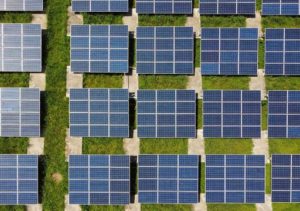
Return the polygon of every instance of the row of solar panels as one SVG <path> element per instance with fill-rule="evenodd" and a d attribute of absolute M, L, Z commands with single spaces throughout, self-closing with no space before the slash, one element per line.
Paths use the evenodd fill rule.
<path fill-rule="evenodd" d="M 78 73 L 128 73 L 129 67 L 129 43 L 128 26 L 116 25 L 73 25 L 71 29 L 71 71 Z M 136 68 L 138 74 L 194 74 L 194 36 L 192 27 L 137 27 Z M 202 75 L 257 75 L 258 63 L 258 28 L 202 28 L 201 33 L 201 71 Z M 266 75 L 300 75 L 300 29 L 266 29 L 265 56 L 265 69 Z"/>
<path fill-rule="evenodd" d="M 224 0 L 220 1 L 216 0 L 200 0 L 200 9 L 199 11 L 201 15 L 255 15 L 256 7 L 256 0 Z M 193 14 L 193 0 L 167 0 L 163 1 L 153 0 L 136 0 L 136 10 L 138 14 Z M 76 12 L 129 12 L 129 5 L 128 0 L 72 0 L 72 9 Z M 262 5 L 262 15 L 299 15 L 300 13 L 298 0 L 283 1 L 277 0 L 263 0 Z"/>
<path fill-rule="evenodd" d="M 131 157 L 126 155 L 69 155 L 69 204 L 97 205 L 117 204 L 123 205 L 131 203 Z M 145 204 L 194 204 L 199 202 L 199 174 L 200 164 L 198 155 L 138 155 L 138 202 Z M 265 203 L 265 155 L 206 155 L 205 171 L 206 197 L 206 203 Z M 0 205 L 38 204 L 38 186 L 39 182 L 38 171 L 38 155 L 0 155 Z M 272 155 L 272 202 L 300 202 L 300 190 L 299 185 L 300 179 L 300 155 Z"/>
<path fill-rule="evenodd" d="M 70 89 L 70 136 L 81 137 L 129 137 L 129 130 L 130 126 L 129 117 L 129 94 L 127 89 Z M 137 95 L 137 125 L 138 137 L 143 138 L 195 138 L 197 133 L 196 121 L 197 117 L 196 112 L 196 94 L 194 90 L 138 90 Z M 205 90 L 203 93 L 203 134 L 205 138 L 261 138 L 261 95 L 260 91 L 225 90 Z M 268 138 L 300 138 L 300 91 L 269 91 L 268 96 Z"/>

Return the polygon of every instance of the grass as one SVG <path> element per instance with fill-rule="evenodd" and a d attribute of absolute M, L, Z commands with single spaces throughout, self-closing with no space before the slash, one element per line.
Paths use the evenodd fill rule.
<path fill-rule="evenodd" d="M 200 193 L 205 193 L 205 188 L 206 190 L 205 185 L 205 162 L 203 162 L 201 163 L 201 167 L 200 171 L 201 169 L 200 180 Z"/>
<path fill-rule="evenodd" d="M 197 100 L 197 127 L 198 129 L 202 128 L 203 124 L 202 119 L 202 100 Z"/>
<path fill-rule="evenodd" d="M 263 30 L 266 28 L 299 28 L 300 26 L 300 18 L 298 17 L 277 16 L 268 16 L 262 18 L 262 26 Z"/>
<path fill-rule="evenodd" d="M 300 209 L 300 204 L 298 203 L 299 204 L 294 203 L 288 204 L 290 203 L 273 203 L 272 205 L 273 211 L 299 211 Z"/>
<path fill-rule="evenodd" d="M 251 139 L 205 139 L 205 154 L 251 154 L 252 152 L 253 144 Z"/>
<path fill-rule="evenodd" d="M 0 87 L 28 87 L 29 85 L 29 73 L 1 73 L 0 82 Z"/>
<path fill-rule="evenodd" d="M 264 65 L 265 49 L 265 45 L 263 40 L 259 40 L 259 44 L 258 59 L 258 68 L 260 69 L 264 69 Z"/>
<path fill-rule="evenodd" d="M 123 24 L 123 14 L 107 14 L 89 13 L 90 14 L 84 13 L 83 16 L 84 24 Z"/>
<path fill-rule="evenodd" d="M 140 154 L 187 154 L 188 152 L 188 140 L 186 139 L 140 139 Z"/>
<path fill-rule="evenodd" d="M 158 204 L 152 205 L 152 204 L 147 205 L 143 204 L 141 207 L 143 211 L 188 211 L 192 210 L 192 206 L 190 205 L 182 205 L 184 204 L 178 205 L 170 205 Z"/>
<path fill-rule="evenodd" d="M 298 90 L 300 86 L 300 77 L 286 77 L 282 76 L 278 77 L 267 76 L 266 78 L 265 76 L 266 88 L 268 90 Z"/>
<path fill-rule="evenodd" d="M 15 12 L 1 12 L 0 15 L 0 19 L 1 23 L 30 23 L 32 20 L 32 15 L 31 13 Z"/>
<path fill-rule="evenodd" d="M 28 138 L 5 138 L 1 137 L 0 140 L 0 154 L 27 154 L 28 140 Z"/>
<path fill-rule="evenodd" d="M 266 169 L 265 173 L 266 171 L 265 179 L 266 183 L 265 186 L 266 190 L 266 194 L 271 194 L 271 164 L 266 164 Z"/>
<path fill-rule="evenodd" d="M 269 139 L 269 154 L 299 154 L 300 152 L 300 139 Z"/>
<path fill-rule="evenodd" d="M 229 76 L 231 77 L 221 76 L 203 76 L 202 79 L 202 86 L 203 90 L 218 89 L 227 89 L 225 90 L 232 89 L 232 90 L 237 89 L 248 90 L 249 88 L 249 84 L 250 78 L 248 77 L 237 77 Z"/>
<path fill-rule="evenodd" d="M 82 148 L 83 154 L 124 154 L 123 144 L 123 140 L 120 138 L 84 138 L 83 140 L 83 144 Z"/>
<path fill-rule="evenodd" d="M 175 75 L 139 75 L 139 88 L 142 89 L 185 89 L 187 84 L 188 79 L 187 76 Z"/>
<path fill-rule="evenodd" d="M 200 67 L 200 52 L 201 40 L 199 39 L 195 39 L 195 52 L 194 57 L 195 67 Z"/>
<path fill-rule="evenodd" d="M 84 74 L 83 81 L 83 87 L 88 88 L 122 88 L 123 82 L 123 76 L 119 74 Z"/>
<path fill-rule="evenodd" d="M 261 11 L 262 0 L 256 0 L 256 11 Z"/>
<path fill-rule="evenodd" d="M 81 206 L 82 210 L 85 211 L 124 211 L 124 206 L 106 206 L 100 205 L 102 206 Z"/>
<path fill-rule="evenodd" d="M 256 207 L 255 204 L 207 204 L 207 210 L 210 211 L 242 211 L 256 211 Z"/>
<path fill-rule="evenodd" d="M 262 130 L 267 130 L 268 118 L 267 120 L 268 114 L 268 105 L 267 100 L 263 100 L 262 103 Z"/>
<path fill-rule="evenodd" d="M 245 27 L 246 25 L 246 17 L 240 16 L 201 16 L 201 27 Z"/>
<path fill-rule="evenodd" d="M 139 15 L 139 26 L 184 26 L 186 22 L 187 19 L 186 16 L 182 15 Z"/>

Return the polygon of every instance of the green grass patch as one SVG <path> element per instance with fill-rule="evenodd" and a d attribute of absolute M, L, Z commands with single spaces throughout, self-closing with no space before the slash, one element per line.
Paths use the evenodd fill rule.
<path fill-rule="evenodd" d="M 298 90 L 300 86 L 300 77 L 286 77 L 282 76 L 278 77 L 267 76 L 266 78 L 265 76 L 266 88 L 268 90 Z"/>
<path fill-rule="evenodd" d="M 277 16 L 276 16 L 264 16 L 266 17 L 262 17 L 262 26 L 263 30 L 266 28 L 299 28 L 300 26 L 300 18 L 298 17 Z"/>
<path fill-rule="evenodd" d="M 188 81 L 188 77 L 187 76 L 175 75 L 139 75 L 139 88 L 142 89 L 185 89 Z"/>
<path fill-rule="evenodd" d="M 299 154 L 300 152 L 300 139 L 269 139 L 269 154 Z"/>
<path fill-rule="evenodd" d="M 148 204 L 150 205 L 143 204 L 141 207 L 142 210 L 145 211 L 190 211 L 192 210 L 192 206 L 190 205 L 181 205 L 183 204 L 178 205 L 174 205 L 158 204 Z"/>
<path fill-rule="evenodd" d="M 193 8 L 199 8 L 199 0 L 193 0 Z"/>
<path fill-rule="evenodd" d="M 201 51 L 200 53 L 201 40 L 199 39 L 195 39 L 195 51 L 194 49 L 195 54 L 194 55 L 195 67 L 200 67 L 200 57 Z"/>
<path fill-rule="evenodd" d="M 188 152 L 188 140 L 186 139 L 140 139 L 140 154 L 187 154 Z"/>
<path fill-rule="evenodd" d="M 83 154 L 124 154 L 123 143 L 123 139 L 119 138 L 83 138 L 82 148 Z"/>
<path fill-rule="evenodd" d="M 4 137 L 0 138 L 0 154 L 27 154 L 28 140 L 28 138 L 2 138 Z"/>
<path fill-rule="evenodd" d="M 17 12 L 1 12 L 0 15 L 0 19 L 1 23 L 30 23 L 32 20 L 32 15 L 31 13 Z"/>
<path fill-rule="evenodd" d="M 256 207 L 255 204 L 207 204 L 207 210 L 210 211 L 242 211 L 256 211 Z"/>
<path fill-rule="evenodd" d="M 300 204 L 298 203 L 299 204 L 293 203 L 273 203 L 272 205 L 273 211 L 299 211 L 300 209 Z"/>
<path fill-rule="evenodd" d="M 117 74 L 84 74 L 83 81 L 83 86 L 86 88 L 122 88 L 123 82 L 123 75 Z"/>
<path fill-rule="evenodd" d="M 24 211 L 28 210 L 26 208 L 26 206 L 20 206 L 22 205 L 18 206 L 8 205 L 6 206 L 0 206 L 0 210 L 3 211 Z"/>
<path fill-rule="evenodd" d="M 28 87 L 29 85 L 29 80 L 30 74 L 28 73 L 1 73 L 0 80 L 0 87 Z"/>
<path fill-rule="evenodd" d="M 124 211 L 124 206 L 107 206 L 109 205 L 105 206 L 107 205 L 102 206 L 104 205 L 99 206 L 93 205 L 95 206 L 81 206 L 82 210 L 85 211 Z"/>
<path fill-rule="evenodd" d="M 250 79 L 251 78 L 242 76 L 243 77 L 223 76 L 203 76 L 202 79 L 202 86 L 203 90 L 218 89 L 226 89 L 224 90 L 233 89 L 231 90 L 237 89 L 248 90 L 249 88 L 249 83 Z"/>
<path fill-rule="evenodd" d="M 108 14 L 90 13 L 83 13 L 83 16 L 84 24 L 123 24 L 123 15 L 119 14 Z"/>
<path fill-rule="evenodd" d="M 203 122 L 202 117 L 202 100 L 197 100 L 197 127 L 198 129 L 202 128 L 202 123 L 203 125 L 202 120 Z"/>
<path fill-rule="evenodd" d="M 266 169 L 265 173 L 266 171 L 265 179 L 266 183 L 265 186 L 266 190 L 266 194 L 271 194 L 271 164 L 266 164 Z"/>
<path fill-rule="evenodd" d="M 251 154 L 252 152 L 253 144 L 251 139 L 205 139 L 205 154 Z"/>
<path fill-rule="evenodd" d="M 262 120 L 261 118 L 262 124 L 262 130 L 267 130 L 268 120 L 268 102 L 267 100 L 263 100 L 262 103 Z"/>
<path fill-rule="evenodd" d="M 258 59 L 258 68 L 260 69 L 264 69 L 264 65 L 265 49 L 265 45 L 264 40 L 259 40 L 259 44 Z"/>
<path fill-rule="evenodd" d="M 200 178 L 200 193 L 205 193 L 205 188 L 206 190 L 205 185 L 205 162 L 201 162 L 201 167 L 200 171 L 201 169 Z"/>
<path fill-rule="evenodd" d="M 245 27 L 246 25 L 246 17 L 242 16 L 201 16 L 201 27 Z"/>
<path fill-rule="evenodd" d="M 261 11 L 262 1 L 263 0 L 256 0 L 256 11 Z"/>
<path fill-rule="evenodd" d="M 186 22 L 187 18 L 186 16 L 182 15 L 139 15 L 139 26 L 184 26 Z"/>

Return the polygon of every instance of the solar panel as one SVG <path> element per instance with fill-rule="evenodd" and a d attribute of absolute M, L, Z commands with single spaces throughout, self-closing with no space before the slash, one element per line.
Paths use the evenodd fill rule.
<path fill-rule="evenodd" d="M 136 3 L 136 7 L 137 13 L 142 14 L 192 14 L 193 12 L 193 4 L 192 0 L 166 0 L 162 1 L 158 0 L 137 0 Z"/>
<path fill-rule="evenodd" d="M 261 104 L 260 91 L 256 91 L 226 90 L 227 91 L 220 90 L 208 91 L 204 91 L 203 100 L 203 129 L 204 137 L 209 138 L 259 138 L 261 134 Z"/>
<path fill-rule="evenodd" d="M 191 204 L 198 203 L 199 199 L 199 186 L 198 182 L 199 176 L 199 158 L 195 155 L 139 155 L 138 160 L 138 191 L 139 203 L 146 204 Z"/>
<path fill-rule="evenodd" d="M 206 155 L 206 202 L 209 203 L 264 203 L 265 199 L 265 160 L 264 155 Z"/>
<path fill-rule="evenodd" d="M 101 205 L 125 205 L 130 203 L 130 157 L 126 155 L 69 155 L 69 204 L 94 205 L 92 204 Z"/>
<path fill-rule="evenodd" d="M 256 0 L 200 0 L 200 14 L 207 15 L 255 15 L 256 4 Z"/>
<path fill-rule="evenodd" d="M 137 117 L 138 133 L 138 137 L 143 138 L 192 138 L 196 137 L 196 95 L 194 90 L 138 90 L 137 95 L 137 108 L 138 112 Z"/>
<path fill-rule="evenodd" d="M 129 11 L 128 6 L 128 0 L 72 0 L 72 11 L 79 12 L 127 12 Z"/>
<path fill-rule="evenodd" d="M 89 137 L 129 137 L 129 94 L 127 89 L 70 89 L 70 136 Z"/>
<path fill-rule="evenodd" d="M 287 29 L 281 28 L 283 29 L 266 29 L 265 64 L 265 69 L 266 75 L 300 75 L 300 29 Z"/>
<path fill-rule="evenodd" d="M 263 0 L 262 9 L 262 15 L 292 15 L 290 16 L 300 15 L 299 4 L 299 0 Z"/>
<path fill-rule="evenodd" d="M 257 75 L 258 63 L 258 28 L 202 28 L 201 37 L 201 69 L 202 75 Z"/>
<path fill-rule="evenodd" d="M 43 11 L 43 0 L 1 0 L 0 3 L 0 11 Z"/>
<path fill-rule="evenodd" d="M 129 43 L 128 26 L 120 25 L 71 25 L 71 71 L 78 73 L 127 73 L 129 68 L 128 61 L 129 55 L 129 51 L 128 49 Z"/>
<path fill-rule="evenodd" d="M 193 30 L 192 27 L 138 27 L 137 30 L 137 66 L 136 66 L 138 74 L 193 74 L 194 70 L 193 71 L 194 66 L 193 62 L 194 56 L 193 54 L 194 44 Z"/>
<path fill-rule="evenodd" d="M 1 50 L 0 59 L 0 72 L 42 72 L 42 49 L 41 30 L 41 26 L 38 24 L 0 24 L 0 52 Z"/>
<path fill-rule="evenodd" d="M 38 204 L 38 155 L 0 155 L 0 205 L 17 205 Z"/>
<path fill-rule="evenodd" d="M 300 91 L 269 91 L 268 98 L 268 137 L 273 138 L 300 138 Z"/>
<path fill-rule="evenodd" d="M 40 93 L 39 89 L 31 88 L 0 88 L 0 137 L 40 137 Z"/>
<path fill-rule="evenodd" d="M 299 203 L 300 201 L 300 155 L 272 155 L 272 202 L 291 203 Z"/>

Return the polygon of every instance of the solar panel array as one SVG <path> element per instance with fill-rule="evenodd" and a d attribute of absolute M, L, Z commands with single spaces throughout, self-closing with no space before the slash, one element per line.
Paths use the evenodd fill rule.
<path fill-rule="evenodd" d="M 138 115 L 137 119 L 138 133 L 138 137 L 143 138 L 191 138 L 196 137 L 196 95 L 194 90 L 138 90 L 137 95 L 137 103 Z"/>
<path fill-rule="evenodd" d="M 201 69 L 202 75 L 257 75 L 258 63 L 258 28 L 201 28 Z"/>
<path fill-rule="evenodd" d="M 138 180 L 138 189 L 139 203 L 148 204 L 191 204 L 199 202 L 199 194 L 198 192 L 199 188 L 198 183 L 199 175 L 199 158 L 195 155 L 139 155 Z"/>
<path fill-rule="evenodd" d="M 287 29 L 281 28 L 283 29 L 266 29 L 266 33 L 265 62 L 265 71 L 267 75 L 300 75 L 300 29 Z"/>
<path fill-rule="evenodd" d="M 130 203 L 130 157 L 126 155 L 69 155 L 69 204 L 93 205 L 91 204 L 107 205 L 111 204 L 124 205 Z"/>
<path fill-rule="evenodd" d="M 79 12 L 128 12 L 129 10 L 128 6 L 129 6 L 128 0 L 72 0 L 72 11 Z"/>
<path fill-rule="evenodd" d="M 34 155 L 0 155 L 0 205 L 19 205 L 34 204 L 38 204 L 38 156 Z"/>
<path fill-rule="evenodd" d="M 127 89 L 70 89 L 70 136 L 89 137 L 129 137 L 129 94 Z"/>
<path fill-rule="evenodd" d="M 261 134 L 261 110 L 260 91 L 246 91 L 236 90 L 232 91 L 228 90 L 227 91 L 219 90 L 208 90 L 203 92 L 203 129 L 204 137 L 209 138 L 259 138 Z"/>
<path fill-rule="evenodd" d="M 78 73 L 127 73 L 129 68 L 128 61 L 129 55 L 129 51 L 128 49 L 129 43 L 128 26 L 122 25 L 72 25 L 71 30 L 71 71 Z"/>
<path fill-rule="evenodd" d="M 194 57 L 193 53 L 194 47 L 194 42 L 193 31 L 192 27 L 137 27 L 137 64 L 136 66 L 138 74 L 193 74 L 194 70 L 193 71 L 194 66 L 193 61 Z"/>
<path fill-rule="evenodd" d="M 264 155 L 206 155 L 206 202 L 209 203 L 264 203 L 265 199 L 265 161 Z"/>
<path fill-rule="evenodd" d="M 43 0 L 1 0 L 0 3 L 0 11 L 43 11 Z"/>
<path fill-rule="evenodd" d="M 269 102 L 268 107 L 268 137 L 273 138 L 300 138 L 300 91 L 269 91 L 268 98 Z"/>
<path fill-rule="evenodd" d="M 263 0 L 262 9 L 262 15 L 290 15 L 294 16 L 296 15 L 300 15 L 300 11 L 299 6 L 300 5 L 299 0 Z"/>
<path fill-rule="evenodd" d="M 1 49 L 0 60 L 0 72 L 42 72 L 42 49 L 41 30 L 41 26 L 38 24 L 0 24 L 0 45 Z"/>
<path fill-rule="evenodd" d="M 136 7 L 137 13 L 142 14 L 192 14 L 193 12 L 193 1 L 191 0 L 137 0 L 136 3 Z"/>
<path fill-rule="evenodd" d="M 293 203 L 300 203 L 300 155 L 272 155 L 272 202 Z"/>
<path fill-rule="evenodd" d="M 33 88 L 0 88 L 0 137 L 40 137 L 40 93 L 39 89 Z"/>
<path fill-rule="evenodd" d="M 249 15 L 255 15 L 256 0 L 200 0 L 200 14 L 209 15 L 230 15 L 228 14 L 235 15 L 242 15 L 240 14 Z"/>

